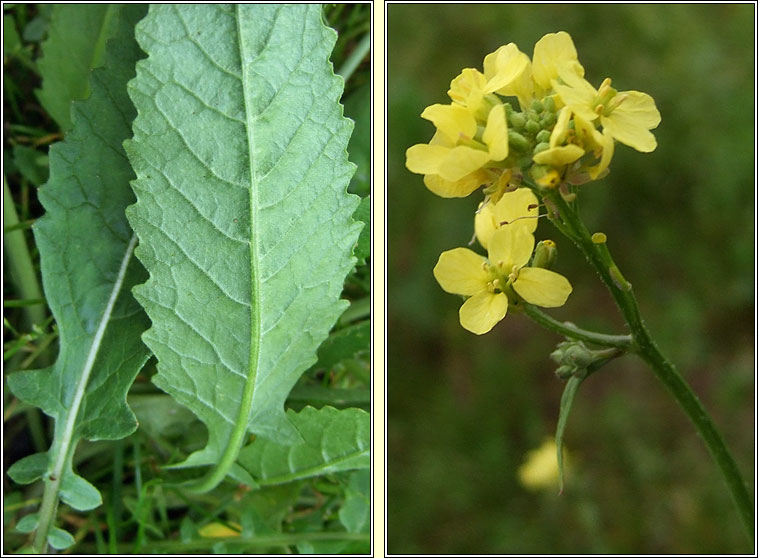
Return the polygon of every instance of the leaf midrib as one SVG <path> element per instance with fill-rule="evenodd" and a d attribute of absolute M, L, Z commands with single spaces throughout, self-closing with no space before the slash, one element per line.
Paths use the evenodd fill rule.
<path fill-rule="evenodd" d="M 241 70 L 240 77 L 245 115 L 248 150 L 248 162 L 250 179 L 249 198 L 249 222 L 250 288 L 250 349 L 247 376 L 237 417 L 228 441 L 217 464 L 194 490 L 201 493 L 211 490 L 221 482 L 233 465 L 241 448 L 248 425 L 260 362 L 261 328 L 261 317 L 260 304 L 261 282 L 257 265 L 259 261 L 256 209 L 258 202 L 257 191 L 258 187 L 254 153 L 255 140 L 254 129 L 256 118 L 252 111 L 252 104 L 246 87 L 248 74 L 244 55 L 246 47 L 240 23 L 241 17 L 239 4 L 234 11 Z"/>

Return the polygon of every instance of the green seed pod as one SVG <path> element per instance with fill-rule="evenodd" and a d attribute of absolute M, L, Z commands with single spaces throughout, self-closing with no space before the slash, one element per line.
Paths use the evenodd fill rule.
<path fill-rule="evenodd" d="M 554 241 L 548 239 L 539 242 L 536 246 L 532 263 L 532 267 L 537 267 L 545 269 L 551 269 L 554 264 L 557 257 L 557 247 Z"/>
<path fill-rule="evenodd" d="M 536 136 L 536 141 L 539 143 L 545 143 L 549 142 L 550 137 L 552 133 L 548 130 L 542 129 Z"/>

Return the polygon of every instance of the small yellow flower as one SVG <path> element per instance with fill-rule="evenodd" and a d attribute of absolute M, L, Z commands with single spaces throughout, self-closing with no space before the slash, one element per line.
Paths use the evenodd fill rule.
<path fill-rule="evenodd" d="M 487 333 L 506 315 L 509 302 L 506 292 L 511 289 L 527 302 L 544 307 L 558 307 L 564 304 L 573 289 L 566 278 L 554 272 L 542 268 L 524 267 L 531 257 L 535 242 L 532 234 L 523 227 L 502 227 L 491 234 L 488 244 L 488 258 L 481 256 L 466 248 L 457 248 L 442 253 L 434 270 L 434 276 L 445 292 L 469 297 L 460 308 L 459 315 L 461 325 L 467 330 L 479 335 Z"/>
<path fill-rule="evenodd" d="M 518 471 L 518 477 L 521 484 L 529 490 L 536 491 L 557 488 L 559 484 L 559 472 L 557 458 L 557 446 L 554 438 L 546 438 L 540 447 L 527 453 L 526 458 L 524 462 Z M 566 463 L 565 450 L 564 452 L 564 467 Z"/>
<path fill-rule="evenodd" d="M 650 131 L 659 125 L 661 118 L 654 101 L 650 95 L 637 91 L 618 92 L 612 88 L 610 78 L 605 79 L 598 90 L 581 77 L 569 71 L 561 70 L 560 81 L 553 80 L 553 86 L 561 99 L 574 113 L 588 122 L 592 122 L 599 118 L 601 126 L 616 140 L 641 152 L 652 152 L 657 146 L 655 138 Z"/>
<path fill-rule="evenodd" d="M 507 157 L 509 149 L 506 114 L 503 104 L 497 104 L 489 111 L 484 128 L 479 138 L 477 121 L 468 109 L 458 104 L 444 105 L 437 104 L 426 108 L 421 116 L 435 123 L 437 131 L 429 144 L 418 144 L 411 147 L 406 151 L 406 166 L 412 172 L 436 177 L 424 182 L 430 190 L 444 197 L 464 197 L 490 178 L 489 174 L 479 172 L 489 163 L 501 161 Z"/>
<path fill-rule="evenodd" d="M 475 217 L 475 229 L 477 240 L 486 249 L 493 233 L 502 226 L 514 228 L 523 227 L 530 233 L 534 233 L 537 227 L 538 207 L 538 200 L 534 193 L 527 188 L 519 188 L 511 192 L 505 192 L 497 203 L 486 203 L 481 205 Z"/>

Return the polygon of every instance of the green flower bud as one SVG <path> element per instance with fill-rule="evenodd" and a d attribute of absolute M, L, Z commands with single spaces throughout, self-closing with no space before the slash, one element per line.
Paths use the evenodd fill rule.
<path fill-rule="evenodd" d="M 551 112 L 545 112 L 540 119 L 540 123 L 543 128 L 548 128 L 554 125 L 557 119 L 556 118 L 555 113 Z"/>
<path fill-rule="evenodd" d="M 535 119 L 530 119 L 526 122 L 525 129 L 529 134 L 535 134 L 541 130 L 542 128 L 539 122 Z"/>
<path fill-rule="evenodd" d="M 574 375 L 575 369 L 570 366 L 563 365 L 556 369 L 555 373 L 557 377 L 564 380 L 568 380 L 570 378 Z"/>
<path fill-rule="evenodd" d="M 540 152 L 549 149 L 549 143 L 543 142 L 536 145 L 533 151 L 533 155 L 535 155 Z"/>
<path fill-rule="evenodd" d="M 526 123 L 526 118 L 523 113 L 518 112 L 514 112 L 510 115 L 509 122 L 512 128 L 519 130 L 523 129 Z"/>
<path fill-rule="evenodd" d="M 542 112 L 543 110 L 543 106 L 541 102 L 535 99 L 531 104 L 530 108 L 536 112 Z"/>
<path fill-rule="evenodd" d="M 509 102 L 505 102 L 503 103 L 506 115 L 509 121 L 514 109 L 513 108 Z"/>
<path fill-rule="evenodd" d="M 536 141 L 539 143 L 545 143 L 549 142 L 550 137 L 552 133 L 548 130 L 542 129 L 536 136 Z"/>
<path fill-rule="evenodd" d="M 536 246 L 532 263 L 532 267 L 537 267 L 547 269 L 551 269 L 557 257 L 557 247 L 554 241 L 548 239 L 539 242 Z"/>
<path fill-rule="evenodd" d="M 539 116 L 538 112 L 532 109 L 528 109 L 525 111 L 525 115 L 528 121 L 529 120 L 533 120 L 537 121 L 539 120 Z"/>
<path fill-rule="evenodd" d="M 542 100 L 542 104 L 546 112 L 555 112 L 556 108 L 555 102 L 552 96 L 547 96 L 549 97 L 546 97 Z"/>
<path fill-rule="evenodd" d="M 529 143 L 525 137 L 517 132 L 509 128 L 508 132 L 508 136 L 509 146 L 517 150 L 524 151 L 529 148 Z"/>

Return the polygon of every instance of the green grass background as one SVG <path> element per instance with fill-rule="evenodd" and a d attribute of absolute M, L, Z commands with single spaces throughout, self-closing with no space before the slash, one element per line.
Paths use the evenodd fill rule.
<path fill-rule="evenodd" d="M 717 469 L 683 412 L 642 362 L 630 355 L 609 365 L 582 386 L 569 421 L 566 446 L 574 459 L 565 494 L 527 492 L 518 483 L 516 472 L 526 453 L 554 432 L 562 386 L 548 357 L 559 338 L 517 315 L 509 316 L 487 336 L 473 336 L 458 325 L 459 298 L 442 292 L 431 273 L 441 251 L 466 245 L 473 232 L 473 213 L 480 196 L 457 200 L 440 199 L 424 188 L 421 177 L 405 170 L 405 149 L 430 139 L 434 127 L 418 116 L 427 105 L 447 102 L 448 82 L 465 67 L 481 67 L 483 56 L 512 41 L 531 57 L 534 43 L 545 33 L 566 30 L 572 35 L 588 79 L 596 86 L 609 75 L 618 90 L 636 89 L 652 94 L 662 115 L 656 152 L 644 155 L 619 144 L 607 179 L 585 186 L 580 193 L 580 210 L 590 230 L 605 232 L 617 263 L 634 286 L 649 329 L 712 414 L 754 493 L 754 238 L 754 5 L 388 5 L 388 175 L 387 200 L 388 316 L 388 414 L 388 552 L 397 553 L 746 553 L 752 550 Z M 577 250 L 544 219 L 535 234 L 558 241 L 558 270 L 569 278 L 575 290 L 566 305 L 550 314 L 594 330 L 622 333 L 624 326 L 609 295 Z"/>

